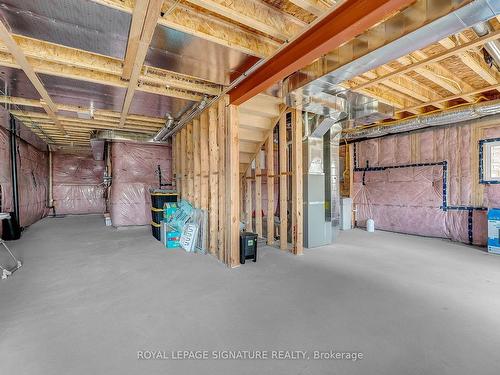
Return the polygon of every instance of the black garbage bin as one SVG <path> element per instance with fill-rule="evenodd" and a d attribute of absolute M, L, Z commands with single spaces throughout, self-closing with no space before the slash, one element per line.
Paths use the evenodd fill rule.
<path fill-rule="evenodd" d="M 253 259 L 253 263 L 257 261 L 257 234 L 249 232 L 240 232 L 240 263 L 245 264 L 245 259 Z"/>

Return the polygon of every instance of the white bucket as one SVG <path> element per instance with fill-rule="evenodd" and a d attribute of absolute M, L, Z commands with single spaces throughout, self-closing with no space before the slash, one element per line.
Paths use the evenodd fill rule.
<path fill-rule="evenodd" d="M 368 232 L 374 232 L 375 230 L 374 220 L 372 219 L 368 219 L 366 223 L 366 228 Z"/>

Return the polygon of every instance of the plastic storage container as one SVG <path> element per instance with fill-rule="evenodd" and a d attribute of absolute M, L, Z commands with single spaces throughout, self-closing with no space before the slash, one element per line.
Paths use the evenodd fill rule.
<path fill-rule="evenodd" d="M 240 263 L 245 264 L 246 259 L 252 259 L 255 263 L 257 260 L 257 234 L 249 232 L 240 232 Z"/>
<path fill-rule="evenodd" d="M 155 223 L 156 222 L 151 222 L 152 234 L 158 241 L 161 241 L 161 224 Z"/>
<path fill-rule="evenodd" d="M 490 209 L 488 212 L 488 252 L 494 254 L 500 254 L 500 209 Z"/>

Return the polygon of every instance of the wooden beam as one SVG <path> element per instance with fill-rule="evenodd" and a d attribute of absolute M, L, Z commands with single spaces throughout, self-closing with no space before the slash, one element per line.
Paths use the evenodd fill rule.
<path fill-rule="evenodd" d="M 132 55 L 129 54 L 130 61 L 125 61 L 125 68 L 129 65 L 131 65 L 129 82 L 123 105 L 121 118 L 120 119 L 120 126 L 124 125 L 139 79 L 145 59 L 157 22 L 163 2 L 163 0 L 137 0 L 132 17 L 132 25 L 139 23 L 142 27 L 140 37 L 136 44 L 137 44 L 135 53 Z M 146 13 L 145 15 L 143 14 L 145 3 L 148 3 Z"/>
<path fill-rule="evenodd" d="M 47 113 L 53 120 L 55 124 L 63 135 L 67 133 L 62 125 L 61 125 L 56 116 L 57 108 L 50 96 L 21 49 L 15 41 L 10 33 L 7 29 L 2 21 L 0 21 L 0 38 L 17 63 L 24 72 L 39 94 L 42 99 L 40 102 L 42 106 Z"/>
<path fill-rule="evenodd" d="M 280 174 L 279 178 L 280 194 L 280 250 L 288 250 L 287 227 L 287 174 L 287 148 L 286 125 L 286 113 L 284 113 L 280 116 L 279 125 L 279 164 Z"/>
<path fill-rule="evenodd" d="M 158 20 L 158 24 L 219 44 L 226 46 L 244 53 L 260 57 L 266 57 L 270 55 L 279 47 L 279 43 L 267 37 L 252 32 L 231 22 L 209 14 L 203 14 L 197 10 L 175 0 L 165 0 L 162 10 L 163 14 Z M 134 4 L 134 0 L 92 0 L 93 2 L 132 14 Z"/>
<path fill-rule="evenodd" d="M 260 148 L 255 159 L 255 231 L 259 237 L 263 238 L 262 223 L 262 188 L 261 171 L 261 167 Z"/>
<path fill-rule="evenodd" d="M 218 176 L 219 168 L 219 151 L 217 141 L 217 133 L 218 129 L 217 118 L 217 106 L 211 106 L 208 110 L 208 135 L 209 151 L 209 177 L 210 196 L 209 207 L 209 230 L 210 234 L 209 239 L 209 250 L 212 255 L 218 255 L 217 247 L 218 245 L 218 227 L 219 201 L 219 180 Z"/>
<path fill-rule="evenodd" d="M 267 140 L 266 145 L 266 153 L 267 189 L 268 204 L 267 205 L 267 245 L 273 245 L 275 237 L 274 234 L 274 215 L 275 209 L 274 202 L 274 149 L 273 134 L 270 134 Z"/>
<path fill-rule="evenodd" d="M 226 114 L 227 134 L 227 150 L 226 169 L 227 173 L 226 184 L 227 218 L 227 242 L 226 251 L 227 255 L 226 262 L 231 267 L 235 267 L 239 265 L 239 234 L 240 216 L 239 161 L 239 138 L 238 133 L 239 129 L 238 118 L 238 111 L 237 107 L 233 105 L 228 105 Z"/>
<path fill-rule="evenodd" d="M 293 247 L 293 253 L 300 256 L 303 252 L 303 175 L 302 152 L 302 114 L 301 110 L 292 110 L 292 160 L 293 168 L 292 181 L 293 203 L 292 215 L 294 218 L 294 227 L 292 231 L 294 236 Z"/>
<path fill-rule="evenodd" d="M 246 26 L 271 36 L 277 39 L 286 40 L 298 34 L 306 25 L 304 22 L 263 2 L 256 0 L 187 0 L 188 2 Z"/>
<path fill-rule="evenodd" d="M 138 51 L 145 24 L 147 12 L 148 12 L 149 0 L 137 0 L 135 4 L 134 10 L 129 31 L 126 53 L 123 67 L 122 78 L 127 81 L 131 79 L 132 71 L 137 58 Z"/>
<path fill-rule="evenodd" d="M 229 92 L 232 104 L 241 104 L 268 88 L 275 83 L 291 74 L 363 32 L 401 8 L 411 4 L 414 0 L 346 0 L 341 4 L 287 45 L 270 58 L 237 86 Z"/>

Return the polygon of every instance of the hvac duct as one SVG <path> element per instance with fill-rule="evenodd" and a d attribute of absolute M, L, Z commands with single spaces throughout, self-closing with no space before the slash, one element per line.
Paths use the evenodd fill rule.
<path fill-rule="evenodd" d="M 389 20 L 386 28 L 383 23 L 373 32 L 366 35 L 366 40 L 351 49 L 344 48 L 336 53 L 328 54 L 310 66 L 295 73 L 286 79 L 283 86 L 285 95 L 299 89 L 305 91 L 309 90 L 311 85 L 317 86 L 321 84 L 325 93 L 336 89 L 336 85 L 412 52 L 425 47 L 466 28 L 493 18 L 500 14 L 500 2 L 496 0 L 475 0 L 449 13 L 450 1 L 426 1 L 416 0 L 415 10 L 420 8 L 423 13 L 421 17 L 414 17 L 408 16 L 394 17 L 396 24 Z M 437 12 L 447 14 L 426 24 L 419 24 L 423 18 L 435 19 L 432 14 Z M 397 35 L 394 30 L 402 30 L 400 25 L 404 25 L 405 34 L 401 36 Z"/>
<path fill-rule="evenodd" d="M 379 125 L 371 127 L 355 129 L 344 131 L 342 138 L 348 140 L 377 137 L 389 134 L 392 134 L 436 126 L 440 126 L 457 123 L 480 118 L 500 113 L 500 99 L 493 101 L 462 106 L 449 111 L 433 114 L 425 114 L 410 118 Z"/>
<path fill-rule="evenodd" d="M 166 114 L 166 123 L 164 127 L 153 137 L 153 141 L 156 142 L 163 141 L 174 123 L 174 119 L 170 114 Z"/>
<path fill-rule="evenodd" d="M 153 143 L 167 144 L 167 142 L 159 142 L 154 140 L 154 137 L 148 134 L 130 132 L 126 131 L 114 130 L 96 130 L 91 135 L 91 142 L 102 141 L 120 141 L 124 142 L 145 143 Z"/>
<path fill-rule="evenodd" d="M 491 57 L 498 71 L 500 71 L 500 41 L 496 40 L 485 43 L 484 48 L 488 53 Z M 494 30 L 493 29 L 488 22 L 480 22 L 472 27 L 475 33 L 480 37 L 487 35 Z"/>

